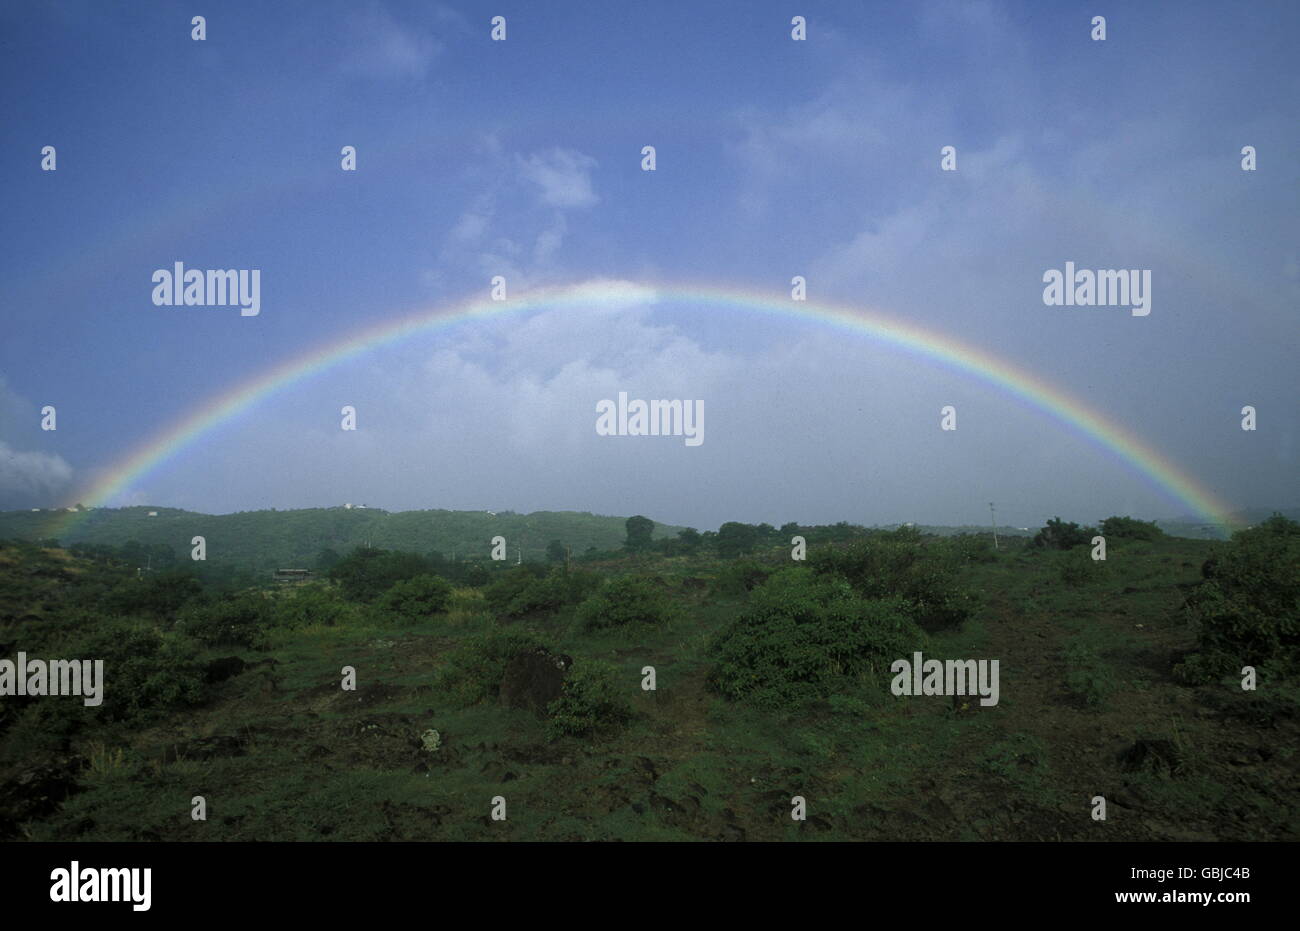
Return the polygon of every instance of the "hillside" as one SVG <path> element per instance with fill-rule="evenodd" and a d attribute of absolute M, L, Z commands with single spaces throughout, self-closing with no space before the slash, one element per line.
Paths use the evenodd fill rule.
<path fill-rule="evenodd" d="M 0 697 L 0 839 L 115 840 L 1294 840 L 1298 837 L 1296 591 L 1300 578 L 1300 527 L 1279 521 L 1229 545 L 1171 538 L 1114 540 L 1106 562 L 1093 562 L 1086 546 L 1051 551 L 1013 538 L 997 552 L 982 538 L 939 539 L 893 531 L 810 551 L 807 566 L 792 566 L 787 547 L 727 560 L 704 548 L 689 556 L 627 555 L 566 567 L 489 565 L 482 585 L 453 585 L 423 574 L 368 592 L 363 576 L 220 595 L 178 573 L 139 577 L 128 563 L 82 559 L 61 549 L 0 543 L 0 656 L 104 658 L 104 703 L 86 708 L 76 697 Z M 993 707 L 942 695 L 891 695 L 889 663 L 916 650 L 930 657 L 1000 659 L 1004 675 Z M 1259 689 L 1241 688 L 1240 664 L 1259 664 Z M 1093 819 L 1088 800 L 1102 795 L 1110 805 L 1105 821 Z M 1264 619 L 1252 639 L 1241 640 L 1241 617 Z M 488 816 L 493 798 L 509 801 L 508 821 Z M 355 570 L 383 558 L 365 550 L 347 560 Z M 807 800 L 807 820 L 791 819 L 793 797 Z M 197 793 L 209 807 L 205 820 L 189 815 Z"/>
<path fill-rule="evenodd" d="M 536 512 L 530 513 L 434 510 L 391 512 L 373 508 L 332 508 L 256 511 L 214 515 L 169 508 L 133 507 L 96 509 L 74 515 L 64 511 L 0 511 L 0 540 L 57 540 L 64 545 L 84 543 L 120 546 L 130 541 L 171 546 L 178 557 L 188 554 L 194 535 L 205 537 L 208 561 L 244 568 L 314 567 L 321 550 L 331 549 L 342 555 L 359 545 L 421 553 L 438 552 L 449 558 L 487 558 L 493 536 L 506 538 L 509 562 L 517 560 L 521 548 L 523 560 L 541 560 L 550 541 L 559 540 L 577 556 L 592 548 L 601 552 L 619 549 L 626 539 L 625 517 L 604 516 L 581 512 Z M 675 536 L 681 527 L 655 524 L 655 538 Z"/>

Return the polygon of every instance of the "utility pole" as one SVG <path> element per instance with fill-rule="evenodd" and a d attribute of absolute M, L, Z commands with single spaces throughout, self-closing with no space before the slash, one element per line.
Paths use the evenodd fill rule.
<path fill-rule="evenodd" d="M 994 503 L 990 502 L 989 504 L 991 517 L 992 528 L 994 540 L 995 550 L 999 549 L 996 528 L 996 521 Z"/>

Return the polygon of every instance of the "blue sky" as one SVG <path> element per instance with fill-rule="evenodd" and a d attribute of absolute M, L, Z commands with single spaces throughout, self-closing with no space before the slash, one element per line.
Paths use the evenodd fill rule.
<path fill-rule="evenodd" d="M 58 505 L 145 441 L 218 393 L 310 348 L 410 311 L 485 293 L 491 275 L 504 274 L 512 290 L 593 280 L 704 281 L 781 294 L 802 273 L 812 296 L 873 306 L 1007 358 L 1075 394 L 1148 441 L 1236 508 L 1297 504 L 1296 310 L 1300 301 L 1297 4 L 855 3 L 220 3 L 49 3 L 0 6 L 2 108 L 0 263 L 0 508 Z M 378 506 L 594 510 L 710 527 L 724 520 L 979 523 L 992 499 L 1008 522 L 1029 527 L 1056 513 L 1087 521 L 1116 512 L 1168 518 L 1187 509 L 1055 422 L 976 381 L 808 322 L 764 319 L 716 307 L 648 304 L 471 323 L 370 354 L 293 386 L 204 438 L 119 500 L 218 511 L 365 501 Z M 695 450 L 667 438 L 597 438 L 593 404 L 617 393 L 705 400 L 709 438 Z M 1153 312 L 1043 306 L 1041 274 L 1064 265 L 1153 270 Z M 262 312 L 152 305 L 150 275 L 178 260 L 193 268 L 261 268 Z M 361 430 L 338 430 L 340 405 L 357 405 Z M 939 433 L 938 409 L 958 406 L 958 431 Z M 958 171 L 939 171 L 940 146 L 957 146 Z M 41 405 L 58 407 L 59 430 L 39 430 Z M 358 172 L 340 171 L 341 146 L 358 147 Z M 508 40 L 489 42 L 489 19 L 507 16 Z M 1259 430 L 1239 430 L 1242 405 L 1258 407 Z M 808 17 L 808 41 L 790 41 L 793 14 Z M 658 147 L 658 171 L 639 170 L 644 144 Z M 1257 147 L 1259 170 L 1240 170 L 1241 146 Z M 43 145 L 57 147 L 58 171 L 39 170 Z M 207 40 L 190 40 L 193 14 L 207 15 Z M 1107 15 L 1107 41 L 1088 38 L 1095 14 Z"/>

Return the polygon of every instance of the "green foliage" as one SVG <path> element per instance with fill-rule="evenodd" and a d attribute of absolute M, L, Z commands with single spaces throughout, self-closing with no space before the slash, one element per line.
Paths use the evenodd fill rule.
<path fill-rule="evenodd" d="M 970 593 L 957 583 L 953 558 L 949 548 L 924 543 L 917 531 L 902 527 L 899 531 L 876 534 L 866 540 L 853 542 L 841 547 L 819 549 L 810 554 L 809 563 L 817 575 L 842 577 L 864 598 L 903 598 L 909 603 L 908 613 L 922 629 L 932 632 L 959 627 L 974 611 L 974 601 Z"/>
<path fill-rule="evenodd" d="M 1294 669 L 1300 647 L 1300 524 L 1277 515 L 1255 527 L 1235 533 L 1229 545 L 1217 547 L 1201 570 L 1205 580 L 1190 594 L 1183 608 L 1184 617 L 1198 627 L 1197 652 L 1175 668 L 1175 677 L 1188 684 L 1200 684 L 1240 670 L 1242 666 L 1280 663 L 1282 669 Z"/>
<path fill-rule="evenodd" d="M 627 518 L 626 524 L 626 535 L 625 549 L 634 552 L 643 552 L 651 548 L 654 522 L 646 517 L 638 515 Z"/>
<path fill-rule="evenodd" d="M 980 535 L 962 534 L 951 538 L 946 542 L 954 559 L 960 563 L 988 563 L 995 562 L 998 557 L 991 538 Z"/>
<path fill-rule="evenodd" d="M 864 599 L 858 596 L 844 579 L 800 567 L 782 569 L 754 592 L 744 612 L 720 632 L 708 649 L 716 663 L 708 679 L 711 688 L 728 699 L 745 701 L 763 708 L 789 708 L 814 698 L 825 697 L 848 677 L 885 670 L 896 659 L 920 648 L 926 638 L 910 617 L 907 602 L 897 597 Z"/>
<path fill-rule="evenodd" d="M 625 626 L 635 624 L 657 625 L 665 623 L 673 617 L 672 605 L 655 580 L 643 576 L 629 575 L 610 580 L 578 607 L 577 616 L 584 629 L 591 630 Z"/>
<path fill-rule="evenodd" d="M 1129 517 L 1112 516 L 1105 519 L 1101 522 L 1100 533 L 1109 540 L 1114 539 L 1130 539 L 1152 541 L 1162 538 L 1165 532 L 1153 522 L 1148 522 Z"/>
<path fill-rule="evenodd" d="M 339 582 L 345 595 L 352 600 L 371 602 L 398 583 L 422 575 L 429 574 L 431 570 L 430 562 L 426 558 L 414 553 L 390 551 L 380 549 L 358 548 L 332 568 L 329 573 L 331 579 Z"/>
<path fill-rule="evenodd" d="M 580 603 L 601 585 L 601 577 L 594 572 L 576 569 L 566 571 L 556 568 L 543 578 L 531 578 L 498 610 L 502 616 L 514 618 L 545 614 L 557 611 L 567 605 Z"/>
<path fill-rule="evenodd" d="M 1097 583 L 1105 579 L 1108 573 L 1108 565 L 1105 560 L 1092 560 L 1091 550 L 1081 548 L 1054 554 L 1057 558 L 1057 570 L 1060 578 L 1067 586 L 1075 588 Z"/>
<path fill-rule="evenodd" d="M 1062 521 L 1058 516 L 1047 522 L 1045 526 L 1038 531 L 1033 540 L 1033 546 L 1046 549 L 1066 550 L 1076 546 L 1089 545 L 1098 532 L 1094 527 L 1081 527 L 1076 523 Z"/>
<path fill-rule="evenodd" d="M 1094 709 L 1100 708 L 1118 686 L 1114 672 L 1102 659 L 1095 648 L 1083 638 L 1076 638 L 1068 644 L 1062 656 L 1066 669 L 1065 687 L 1068 693 L 1083 706 Z"/>
<path fill-rule="evenodd" d="M 452 585 L 441 577 L 432 575 L 420 575 L 397 582 L 379 598 L 376 604 L 380 613 L 401 623 L 414 623 L 446 611 L 450 604 L 452 595 Z"/>
<path fill-rule="evenodd" d="M 61 646 L 59 655 L 104 661 L 104 701 L 99 708 L 86 708 L 111 719 L 134 718 L 198 704 L 203 698 L 203 664 L 198 660 L 199 646 L 194 641 L 179 633 L 165 633 L 146 621 L 113 618 L 100 621 L 93 629 L 78 632 Z"/>
<path fill-rule="evenodd" d="M 763 564 L 751 559 L 740 559 L 722 565 L 717 574 L 714 588 L 717 593 L 730 596 L 743 595 L 763 584 L 771 575 L 778 571 L 777 567 Z"/>
<path fill-rule="evenodd" d="M 752 525 L 735 522 L 726 522 L 721 525 L 717 534 L 715 545 L 719 556 L 728 559 L 753 552 L 758 544 L 760 536 L 758 528 Z"/>
<path fill-rule="evenodd" d="M 611 663 L 595 660 L 584 660 L 576 662 L 563 681 L 560 695 L 548 705 L 547 738 L 553 740 L 565 735 L 582 736 L 621 726 L 631 717 L 631 708 L 626 696 L 629 687 L 618 683 L 618 669 Z"/>
<path fill-rule="evenodd" d="M 562 541 L 558 540 L 553 540 L 548 543 L 546 553 L 548 562 L 557 563 L 566 562 L 567 551 Z"/>
<path fill-rule="evenodd" d="M 499 615 L 505 615 L 525 590 L 543 577 L 544 568 L 530 563 L 512 567 L 499 574 L 495 580 L 485 587 L 484 593 L 488 606 Z"/>
<path fill-rule="evenodd" d="M 231 596 L 207 603 L 194 603 L 182 609 L 176 625 L 179 630 L 206 646 L 236 646 L 258 648 L 265 646 L 265 634 L 276 622 L 275 603 L 270 599 L 256 592 Z"/>
<path fill-rule="evenodd" d="M 685 528 L 678 533 L 677 539 L 685 550 L 689 552 L 693 552 L 699 549 L 703 541 L 700 532 L 692 528 Z"/>
<path fill-rule="evenodd" d="M 201 582 L 181 570 L 149 574 L 143 578 L 129 579 L 116 586 L 104 600 L 104 608 L 110 613 L 123 616 L 146 617 L 157 620 L 172 619 L 184 605 L 201 599 L 203 592 Z"/>
<path fill-rule="evenodd" d="M 294 587 L 275 599 L 275 624 L 279 627 L 294 629 L 318 625 L 331 626 L 355 623 L 359 617 L 360 610 L 356 604 L 345 599 L 337 588 L 325 585 L 310 584 Z"/>
<path fill-rule="evenodd" d="M 496 700 L 506 666 L 515 655 L 545 644 L 529 634 L 513 629 L 491 631 L 464 639 L 447 657 L 446 664 L 438 675 L 437 689 L 459 707 L 467 707 L 485 700 Z"/>

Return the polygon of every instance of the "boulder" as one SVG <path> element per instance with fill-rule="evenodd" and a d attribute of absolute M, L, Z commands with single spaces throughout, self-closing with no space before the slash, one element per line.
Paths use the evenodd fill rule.
<path fill-rule="evenodd" d="M 554 654 L 541 646 L 517 654 L 507 663 L 500 688 L 501 702 L 510 708 L 527 709 L 544 715 L 548 704 L 559 696 L 564 679 L 572 665 L 572 658 L 563 654 Z"/>

